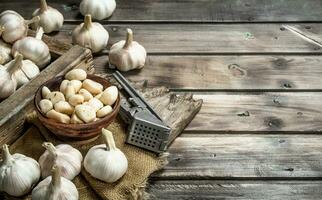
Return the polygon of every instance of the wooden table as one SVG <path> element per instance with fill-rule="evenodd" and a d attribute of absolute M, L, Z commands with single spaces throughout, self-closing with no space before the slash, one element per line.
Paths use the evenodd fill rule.
<path fill-rule="evenodd" d="M 322 109 L 322 0 L 217 0 L 117 0 L 117 9 L 111 18 L 103 22 L 110 35 L 109 47 L 115 42 L 125 37 L 125 28 L 129 27 L 133 29 L 135 39 L 145 46 L 149 54 L 145 68 L 141 71 L 130 72 L 125 75 L 132 81 L 148 80 L 150 86 L 158 86 L 165 85 L 178 92 L 193 91 L 197 98 L 204 98 L 203 108 L 186 130 L 173 144 L 170 149 L 169 163 L 163 171 L 153 174 L 148 191 L 154 199 L 321 199 L 322 191 Z M 79 0 L 48 0 L 50 5 L 59 9 L 65 16 L 66 22 L 60 33 L 52 35 L 64 41 L 71 41 L 71 30 L 83 20 L 78 11 Z M 25 17 L 29 17 L 38 4 L 39 0 L 1 0 L 0 10 L 12 9 L 18 11 Z M 96 56 L 95 61 L 97 73 L 108 73 L 107 51 Z"/>

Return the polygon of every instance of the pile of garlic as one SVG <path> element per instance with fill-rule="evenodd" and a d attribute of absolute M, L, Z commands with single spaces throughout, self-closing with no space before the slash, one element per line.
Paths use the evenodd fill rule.
<path fill-rule="evenodd" d="M 113 110 L 112 106 L 116 101 L 118 97 L 118 90 L 116 86 L 110 86 L 104 90 L 103 85 L 97 82 L 87 78 L 87 72 L 81 69 L 74 69 L 65 74 L 65 80 L 62 81 L 60 85 L 60 91 L 51 91 L 48 87 L 44 86 L 42 89 L 42 99 L 39 103 L 40 110 L 46 117 L 62 123 L 80 124 L 93 122 L 110 114 Z"/>

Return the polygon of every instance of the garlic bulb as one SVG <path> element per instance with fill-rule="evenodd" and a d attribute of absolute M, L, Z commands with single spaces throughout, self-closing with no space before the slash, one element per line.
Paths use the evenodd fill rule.
<path fill-rule="evenodd" d="M 80 173 L 81 167 L 81 163 L 83 158 L 81 154 L 78 150 L 67 144 L 62 144 L 55 146 L 51 143 L 47 142 L 44 142 L 42 146 L 46 148 L 46 150 L 41 156 L 39 159 L 39 163 L 41 168 L 41 172 L 42 178 L 45 178 L 50 175 L 52 167 L 56 164 L 61 170 L 62 174 L 62 176 L 70 180 L 71 180 Z"/>
<path fill-rule="evenodd" d="M 15 196 L 21 196 L 27 194 L 38 181 L 40 177 L 40 168 L 38 163 L 34 159 L 30 158 L 18 153 L 11 155 L 8 148 L 8 145 L 4 144 L 2 148 L 3 149 L 2 156 L 3 158 L 0 165 L 0 191 L 6 192 L 10 195 Z"/>
<path fill-rule="evenodd" d="M 123 176 L 127 170 L 128 166 L 128 162 L 123 152 L 116 148 L 112 133 L 104 128 L 103 127 L 102 132 L 105 143 L 101 145 L 97 145 L 91 148 L 86 155 L 84 161 L 84 169 L 88 172 L 94 177 L 100 180 L 110 183 L 115 182 Z"/>
<path fill-rule="evenodd" d="M 40 17 L 40 21 L 34 24 L 33 28 L 36 29 L 40 26 L 43 27 L 45 33 L 50 33 L 54 31 L 59 31 L 59 29 L 63 26 L 64 18 L 62 14 L 56 9 L 49 6 L 47 4 L 46 0 L 41 0 L 41 4 L 40 8 L 36 9 L 32 15 L 34 16 L 38 16 Z"/>
<path fill-rule="evenodd" d="M 0 38 L 0 65 L 6 64 L 8 62 L 12 59 L 11 54 L 11 45 L 6 43 L 2 40 Z M 0 26 L 0 35 L 1 37 L 1 33 L 4 31 L 4 27 L 2 30 Z"/>
<path fill-rule="evenodd" d="M 32 200 L 77 200 L 79 199 L 79 195 L 76 186 L 69 180 L 63 177 L 61 177 L 61 171 L 58 166 L 54 166 L 51 171 L 51 176 L 48 177 L 42 181 L 33 189 L 32 194 Z"/>
<path fill-rule="evenodd" d="M 22 54 L 25 59 L 28 59 L 32 61 L 41 69 L 45 67 L 50 61 L 51 57 L 48 46 L 41 40 L 44 32 L 42 27 L 40 27 L 37 32 L 35 37 L 26 37 L 22 39 L 15 42 L 12 48 L 12 53 L 15 57 L 18 53 Z"/>
<path fill-rule="evenodd" d="M 147 54 L 145 48 L 137 42 L 133 40 L 133 33 L 131 29 L 127 29 L 127 36 L 126 41 L 123 40 L 116 43 L 111 47 L 109 54 L 109 63 L 116 66 L 118 70 L 123 71 L 127 71 L 132 70 L 137 68 L 140 69 L 144 67 L 145 62 Z"/>
<path fill-rule="evenodd" d="M 90 14 L 94 19 L 101 20 L 110 17 L 114 11 L 116 7 L 116 3 L 115 0 L 82 0 L 81 4 L 80 5 L 80 11 L 83 16 Z"/>
<path fill-rule="evenodd" d="M 39 17 L 35 17 L 30 20 L 24 20 L 24 19 L 21 15 L 14 11 L 10 10 L 6 10 L 0 14 L 0 26 L 4 28 L 5 29 L 3 33 L 2 32 L 2 37 L 5 42 L 12 43 L 26 36 L 27 36 L 28 26 L 33 23 L 39 21 L 40 19 Z"/>
<path fill-rule="evenodd" d="M 108 32 L 105 29 L 101 24 L 94 22 L 92 22 L 91 15 L 86 15 L 85 18 L 84 23 L 81 24 L 75 28 L 72 34 L 72 39 L 73 43 L 90 49 L 95 53 L 100 51 L 106 47 L 108 42 L 109 36 Z"/>
<path fill-rule="evenodd" d="M 12 65 L 17 65 L 18 70 L 15 71 L 13 75 L 16 80 L 17 84 L 17 87 L 19 87 L 23 85 L 28 82 L 35 77 L 40 73 L 39 69 L 32 61 L 28 60 L 23 60 L 23 58 L 21 54 L 18 54 L 15 59 L 11 61 L 5 65 L 5 68 L 9 68 Z"/>
<path fill-rule="evenodd" d="M 8 97 L 16 91 L 17 86 L 17 82 L 13 74 L 19 69 L 19 65 L 12 64 L 5 67 L 1 65 L 0 66 L 0 99 L 4 99 Z"/>

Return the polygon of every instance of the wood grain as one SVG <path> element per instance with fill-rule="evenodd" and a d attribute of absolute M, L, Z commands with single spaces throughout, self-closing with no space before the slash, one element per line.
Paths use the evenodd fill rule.
<path fill-rule="evenodd" d="M 322 92 L 301 92 L 297 93 L 279 92 L 252 92 L 254 93 L 242 92 L 239 93 L 235 92 L 217 92 L 210 95 L 195 95 L 195 98 L 202 99 L 204 102 L 201 110 L 194 120 L 189 125 L 186 130 L 197 131 L 236 132 L 234 131 L 250 133 L 257 132 L 263 133 L 272 132 L 281 132 L 304 133 L 311 132 L 320 133 L 322 130 Z M 162 109 L 160 106 L 156 109 Z"/>
<path fill-rule="evenodd" d="M 288 200 L 300 199 L 311 200 L 320 199 L 322 194 L 321 190 L 322 182 L 320 181 L 226 181 L 204 180 L 197 181 L 195 180 L 174 180 L 170 181 L 152 181 L 149 187 L 147 196 L 149 196 L 151 200 L 186 200 L 191 199 L 195 200 L 200 199 L 204 200 L 223 199 L 229 199 L 248 200 L 252 199 L 256 200 L 260 199 L 271 200 L 281 200 L 279 199 Z"/>
<path fill-rule="evenodd" d="M 198 132 L 194 134 L 184 134 L 175 140 L 169 150 L 169 164 L 161 171 L 152 175 L 154 179 L 160 180 L 179 179 L 185 180 L 198 179 L 250 179 L 255 180 L 280 179 L 320 179 L 322 176 L 322 164 L 321 160 L 322 152 L 322 139 L 320 135 L 309 134 L 304 136 L 300 135 L 254 134 L 250 135 L 246 134 L 238 134 L 234 135 L 226 134 L 203 134 Z"/>
<path fill-rule="evenodd" d="M 123 74 L 131 81 L 142 81 L 147 80 L 150 87 L 165 86 L 175 90 L 190 89 L 197 91 L 201 89 L 206 90 L 318 90 L 322 89 L 322 70 L 321 66 L 322 58 L 319 56 L 298 56 L 276 55 L 271 56 L 267 55 L 251 56 L 198 56 L 150 55 L 147 59 L 145 68 L 141 70 L 131 71 Z M 103 55 L 95 58 L 94 63 L 97 73 L 109 73 L 108 55 Z"/>
<path fill-rule="evenodd" d="M 179 0 L 175 1 L 171 0 L 138 0 L 134 1 L 126 0 L 118 0 L 116 9 L 111 18 L 105 21 L 109 22 L 179 22 L 243 22 L 271 22 L 286 21 L 290 22 L 303 21 L 321 21 L 322 13 L 321 15 L 322 3 L 318 0 L 308 0 L 304 1 L 300 0 L 245 0 L 241 1 L 231 0 L 221 0 L 217 1 L 209 0 Z M 67 22 L 74 21 L 79 21 L 83 18 L 79 13 L 79 0 L 57 0 L 53 1 L 48 1 L 49 5 L 58 9 L 62 12 Z M 1 0 L 1 10 L 12 9 L 18 11 L 26 17 L 29 17 L 34 10 L 40 5 L 38 0 L 23 1 L 21 0 Z"/>

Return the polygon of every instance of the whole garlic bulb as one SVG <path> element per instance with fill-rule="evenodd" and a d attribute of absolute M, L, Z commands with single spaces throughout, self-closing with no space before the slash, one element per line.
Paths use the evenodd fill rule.
<path fill-rule="evenodd" d="M 79 195 L 76 186 L 69 180 L 61 176 L 59 167 L 55 166 L 54 165 L 51 171 L 51 176 L 48 177 L 39 183 L 32 191 L 32 200 L 77 200 L 79 199 Z"/>
<path fill-rule="evenodd" d="M 88 172 L 94 177 L 100 180 L 110 183 L 115 182 L 123 176 L 127 170 L 128 166 L 128 162 L 126 157 L 123 152 L 116 148 L 112 133 L 104 128 L 103 127 L 102 132 L 105 144 L 97 145 L 92 147 L 88 152 L 85 157 L 84 162 L 84 169 Z"/>
<path fill-rule="evenodd" d="M 38 181 L 40 177 L 40 168 L 38 163 L 34 159 L 30 158 L 18 153 L 11 155 L 8 148 L 8 145 L 3 145 L 2 150 L 3 148 L 3 159 L 0 165 L 0 191 L 6 192 L 10 195 L 15 196 L 21 196 L 27 194 Z"/>
<path fill-rule="evenodd" d="M 94 22 L 92 22 L 91 15 L 86 15 L 85 18 L 84 23 L 81 24 L 75 28 L 72 34 L 72 39 L 73 43 L 90 49 L 95 53 L 100 51 L 106 47 L 108 42 L 109 36 L 108 32 L 105 29 L 101 24 Z"/>
<path fill-rule="evenodd" d="M 0 26 L 4 27 L 4 32 L 2 33 L 2 37 L 5 42 L 12 43 L 26 36 L 27 35 L 28 27 L 31 24 L 40 20 L 40 18 L 39 17 L 35 17 L 30 20 L 24 20 L 24 19 L 21 15 L 14 11 L 10 10 L 6 10 L 0 14 Z"/>
<path fill-rule="evenodd" d="M 111 47 L 109 54 L 109 60 L 110 64 L 114 65 L 121 71 L 127 71 L 138 68 L 139 69 L 143 68 L 144 66 L 147 54 L 145 48 L 137 42 L 133 40 L 133 33 L 131 29 L 127 29 L 127 36 L 126 41 L 123 40 L 116 43 Z"/>
<path fill-rule="evenodd" d="M 55 146 L 51 143 L 47 142 L 44 142 L 42 146 L 46 148 L 46 150 L 41 156 L 38 161 L 40 165 L 41 169 L 42 178 L 45 178 L 51 174 L 51 171 L 52 167 L 56 164 L 61 170 L 63 178 L 64 177 L 70 180 L 71 180 L 80 173 L 81 169 L 81 163 L 83 158 L 81 154 L 78 150 L 67 144 L 62 144 Z"/>
<path fill-rule="evenodd" d="M 8 62 L 12 59 L 11 56 L 11 45 L 6 43 L 1 39 L 0 40 L 0 65 L 6 64 Z M 0 27 L 0 37 L 1 35 L 4 30 L 4 28 L 2 27 Z"/>
<path fill-rule="evenodd" d="M 48 46 L 41 40 L 44 33 L 43 29 L 44 28 L 40 27 L 37 32 L 35 37 L 26 37 L 22 39 L 15 42 L 12 48 L 12 55 L 15 57 L 18 53 L 22 54 L 25 59 L 28 59 L 32 61 L 41 69 L 43 68 L 50 62 L 51 58 L 50 52 Z"/>
<path fill-rule="evenodd" d="M 16 68 L 18 68 L 13 74 L 17 84 L 18 89 L 20 87 L 31 80 L 32 79 L 37 76 L 40 72 L 39 68 L 33 62 L 29 60 L 23 60 L 23 56 L 20 54 L 18 54 L 15 59 L 11 61 L 5 65 L 5 68 L 10 68 L 11 65 L 16 65 Z"/>
<path fill-rule="evenodd" d="M 35 16 L 39 16 L 40 17 L 40 21 L 39 22 L 34 24 L 33 28 L 36 29 L 40 26 L 43 27 L 45 33 L 50 33 L 54 31 L 59 31 L 59 29 L 63 26 L 64 18 L 62 14 L 56 9 L 49 6 L 47 4 L 46 0 L 41 0 L 41 7 L 35 10 L 33 14 L 31 15 Z"/>
<path fill-rule="evenodd" d="M 116 7 L 116 3 L 115 0 L 82 0 L 81 4 L 80 5 L 80 11 L 83 16 L 90 14 L 94 19 L 101 20 L 110 17 L 114 11 Z"/>

